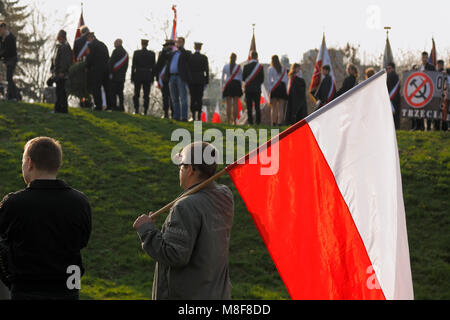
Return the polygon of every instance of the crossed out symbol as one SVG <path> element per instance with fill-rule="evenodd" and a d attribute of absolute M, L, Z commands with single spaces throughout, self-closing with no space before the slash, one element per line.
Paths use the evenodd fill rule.
<path fill-rule="evenodd" d="M 433 83 L 430 77 L 424 73 L 420 72 L 417 72 L 410 75 L 405 83 L 404 94 L 405 99 L 410 106 L 414 108 L 421 108 L 428 104 L 432 98 L 434 89 Z"/>

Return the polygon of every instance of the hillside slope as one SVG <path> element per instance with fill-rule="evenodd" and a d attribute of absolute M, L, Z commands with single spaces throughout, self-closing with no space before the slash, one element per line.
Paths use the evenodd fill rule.
<path fill-rule="evenodd" d="M 87 271 L 82 284 L 82 299 L 146 299 L 151 296 L 154 262 L 142 252 L 137 236 L 131 225 L 138 215 L 158 209 L 176 197 L 181 192 L 178 182 L 178 168 L 171 164 L 170 158 L 171 150 L 176 143 L 170 141 L 172 131 L 181 126 L 191 131 L 194 125 L 149 117 L 112 113 L 95 113 L 79 109 L 70 109 L 69 115 L 51 114 L 49 105 L 14 104 L 0 102 L 0 196 L 24 187 L 21 175 L 21 157 L 25 142 L 31 138 L 43 135 L 54 137 L 62 143 L 64 154 L 64 162 L 59 176 L 75 188 L 84 192 L 89 198 L 93 208 L 93 232 L 88 248 L 84 250 L 83 255 Z M 419 299 L 450 299 L 450 233 L 449 227 L 450 141 L 447 133 L 399 132 L 398 137 L 403 179 L 403 184 L 415 295 Z M 233 190 L 235 197 L 235 220 L 232 233 L 230 253 L 231 276 L 233 285 L 233 299 L 289 299 L 288 294 L 273 264 L 241 199 L 226 175 L 218 182 L 226 184 Z M 225 131 L 227 125 L 214 126 Z M 205 125 L 206 130 L 214 125 Z"/>

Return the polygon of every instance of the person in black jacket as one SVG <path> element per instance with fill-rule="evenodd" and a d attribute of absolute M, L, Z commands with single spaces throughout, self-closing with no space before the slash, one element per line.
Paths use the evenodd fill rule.
<path fill-rule="evenodd" d="M 357 66 L 351 63 L 350 63 L 347 66 L 346 71 L 348 75 L 344 80 L 342 87 L 337 91 L 336 96 L 337 97 L 343 94 L 348 91 L 352 88 L 357 84 L 357 80 L 359 76 L 359 72 Z"/>
<path fill-rule="evenodd" d="M 18 90 L 13 79 L 13 76 L 17 65 L 18 59 L 16 40 L 16 37 L 8 30 L 8 26 L 4 22 L 0 22 L 0 58 L 6 66 L 6 73 L 8 85 L 7 99 L 11 101 L 20 100 L 20 95 Z"/>
<path fill-rule="evenodd" d="M 128 54 L 122 45 L 123 41 L 120 39 L 116 39 L 114 43 L 115 48 L 112 53 L 111 57 L 109 61 L 110 82 L 111 96 L 111 106 L 114 111 L 119 111 L 124 112 L 124 86 L 126 74 L 128 68 L 129 58 Z M 117 107 L 117 96 L 119 99 L 119 107 Z"/>
<path fill-rule="evenodd" d="M 86 58 L 86 64 L 88 72 L 88 86 L 94 98 L 95 107 L 94 110 L 99 111 L 103 110 L 104 101 L 102 95 L 102 85 L 104 90 L 106 98 L 106 103 L 107 107 L 110 106 L 109 91 L 109 74 L 108 70 L 109 54 L 108 50 L 105 44 L 97 39 L 96 38 L 93 32 L 90 32 L 87 37 L 89 44 L 88 48 L 89 52 Z"/>
<path fill-rule="evenodd" d="M 258 126 L 261 122 L 261 113 L 260 109 L 261 93 L 261 86 L 264 82 L 264 70 L 262 65 L 258 61 L 258 55 L 256 51 L 251 51 L 250 55 L 251 59 L 248 64 L 245 65 L 243 69 L 243 77 L 245 85 L 245 93 L 248 116 L 248 123 L 253 126 L 253 105 L 255 109 L 256 123 Z"/>
<path fill-rule="evenodd" d="M 291 67 L 289 74 L 288 97 L 287 111 L 286 118 L 286 122 L 288 125 L 292 125 L 298 122 L 303 119 L 307 116 L 306 88 L 306 83 L 303 78 L 300 64 L 294 63 Z"/>
<path fill-rule="evenodd" d="M 188 85 L 191 81 L 191 74 L 189 66 L 189 63 L 191 52 L 184 49 L 185 41 L 184 37 L 177 37 L 176 44 L 177 50 L 172 53 L 167 63 L 167 69 L 165 74 L 169 81 L 170 93 L 173 109 L 174 110 L 173 117 L 175 120 L 187 121 L 188 115 Z"/>
<path fill-rule="evenodd" d="M 313 93 L 315 98 L 317 101 L 317 109 L 321 108 L 322 107 L 327 104 L 329 99 L 330 100 L 334 98 L 333 97 L 329 98 L 330 91 L 333 85 L 332 80 L 330 73 L 331 69 L 329 65 L 326 65 L 322 66 L 322 77 L 323 77 L 318 89 L 315 93 Z"/>
<path fill-rule="evenodd" d="M 149 41 L 145 39 L 141 40 L 142 49 L 135 51 L 133 55 L 132 70 L 131 80 L 134 84 L 135 89 L 133 98 L 135 110 L 135 114 L 139 114 L 139 100 L 140 96 L 141 88 L 143 89 L 144 107 L 144 115 L 146 115 L 149 107 L 150 99 L 150 95 L 151 85 L 154 79 L 155 55 L 153 51 L 147 49 Z"/>
<path fill-rule="evenodd" d="M 400 115 L 401 97 L 400 92 L 401 88 L 400 79 L 397 73 L 396 74 L 396 69 L 395 64 L 392 62 L 387 64 L 386 68 L 387 76 L 387 86 L 393 111 L 393 115 L 395 127 L 397 130 L 400 129 Z"/>
<path fill-rule="evenodd" d="M 81 26 L 80 28 L 81 36 L 77 39 L 74 42 L 73 48 L 74 60 L 75 62 L 83 60 L 81 59 L 86 56 L 87 52 L 88 43 L 87 36 L 88 35 L 90 31 L 88 27 L 86 26 Z"/>
<path fill-rule="evenodd" d="M 67 40 L 67 35 L 64 30 L 60 30 L 57 37 L 58 45 L 57 43 L 55 55 L 52 60 L 52 64 L 51 68 L 52 76 L 56 83 L 56 100 L 54 110 L 55 113 L 68 113 L 68 106 L 67 95 L 65 87 L 69 72 L 69 69 L 72 64 L 73 60 L 73 54 L 70 46 Z"/>
<path fill-rule="evenodd" d="M 199 42 L 195 42 L 194 45 L 195 53 L 191 55 L 189 61 L 189 65 L 191 73 L 192 78 L 189 84 L 189 88 L 191 99 L 191 110 L 194 121 L 196 120 L 201 121 L 201 111 L 203 103 L 203 95 L 205 87 L 209 82 L 209 64 L 207 56 L 200 53 L 203 44 Z"/>
<path fill-rule="evenodd" d="M 156 65 L 155 75 L 158 86 L 162 94 L 163 104 L 164 118 L 169 118 L 169 108 L 171 111 L 171 115 L 173 118 L 173 109 L 170 94 L 169 84 L 168 77 L 166 77 L 167 63 L 172 53 L 172 49 L 175 44 L 173 40 L 166 40 L 163 45 L 163 49 L 159 54 L 158 59 Z"/>
<path fill-rule="evenodd" d="M 62 161 L 62 150 L 59 142 L 47 137 L 39 137 L 26 142 L 22 162 L 22 171 L 24 180 L 27 186 L 24 190 L 8 194 L 0 204 L 0 237 L 6 242 L 10 259 L 7 263 L 11 281 L 11 296 L 12 300 L 47 299 L 79 299 L 80 282 L 84 269 L 80 250 L 87 246 L 91 231 L 91 209 L 87 197 L 82 193 L 70 187 L 63 181 L 56 178 Z"/>

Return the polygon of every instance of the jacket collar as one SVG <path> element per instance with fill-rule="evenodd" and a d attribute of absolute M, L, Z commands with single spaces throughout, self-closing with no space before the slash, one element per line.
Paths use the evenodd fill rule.
<path fill-rule="evenodd" d="M 62 180 L 42 180 L 38 179 L 33 181 L 28 185 L 27 189 L 66 189 L 71 188 Z"/>

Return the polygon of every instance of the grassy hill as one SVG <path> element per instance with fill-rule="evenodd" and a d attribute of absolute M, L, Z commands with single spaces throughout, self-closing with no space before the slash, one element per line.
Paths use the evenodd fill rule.
<path fill-rule="evenodd" d="M 50 114 L 51 106 L 0 102 L 0 196 L 25 187 L 21 175 L 21 157 L 25 142 L 31 138 L 43 135 L 54 137 L 62 143 L 64 154 L 64 162 L 59 176 L 75 188 L 81 190 L 89 197 L 93 210 L 93 232 L 88 248 L 84 249 L 83 256 L 87 271 L 82 283 L 82 299 L 147 299 L 151 296 L 154 262 L 142 252 L 137 236 L 131 225 L 138 215 L 158 209 L 176 197 L 181 192 L 178 182 L 178 168 L 172 165 L 170 159 L 171 149 L 177 142 L 170 142 L 171 132 L 180 126 L 192 131 L 193 125 L 148 117 L 111 113 L 95 113 L 79 109 L 71 109 L 68 115 Z M 403 180 L 403 184 L 414 287 L 416 299 L 450 299 L 450 236 L 449 219 L 450 167 L 450 142 L 448 134 L 431 132 L 402 132 L 398 133 Z M 288 294 L 242 201 L 227 175 L 218 181 L 227 185 L 233 190 L 235 197 L 235 220 L 232 232 L 230 254 L 231 277 L 233 285 L 232 296 L 236 299 L 289 299 Z M 215 125 L 221 129 L 226 130 L 226 125 Z M 205 124 L 204 130 L 214 126 Z"/>

